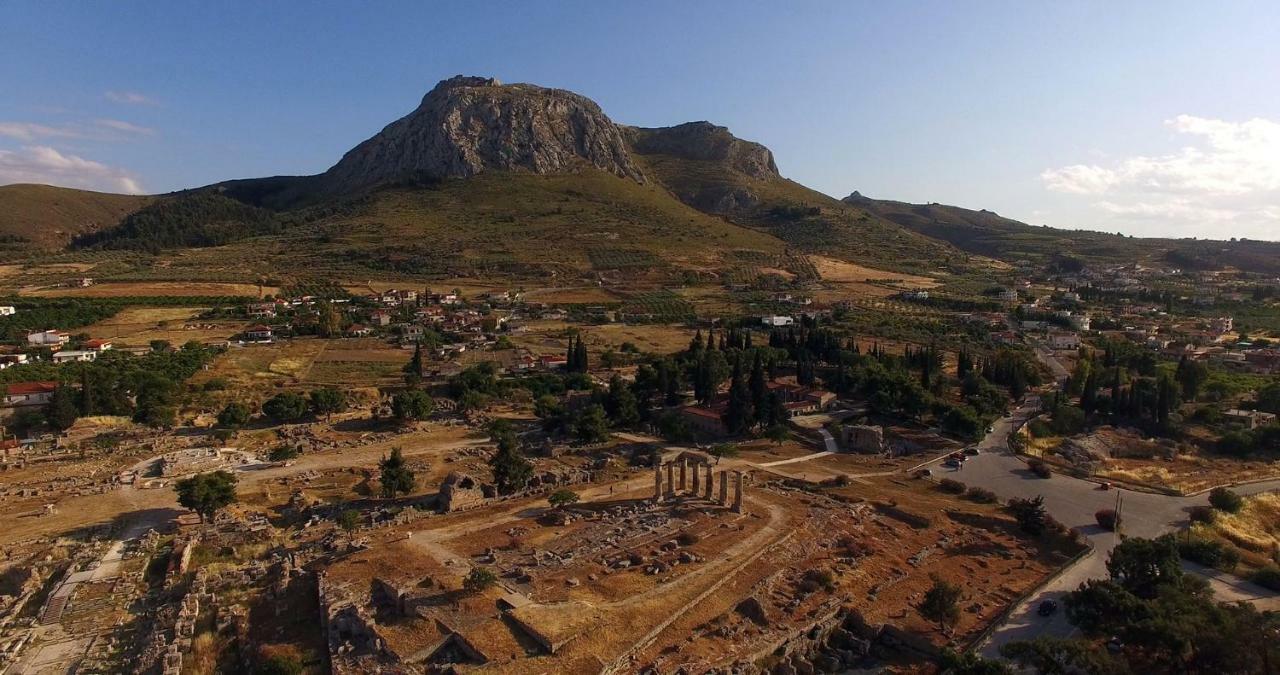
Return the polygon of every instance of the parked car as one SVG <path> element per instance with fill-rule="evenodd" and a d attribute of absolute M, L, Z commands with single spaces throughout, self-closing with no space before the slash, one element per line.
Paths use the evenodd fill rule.
<path fill-rule="evenodd" d="M 1110 482 L 1104 481 L 1099 484 L 1099 489 L 1104 491 L 1112 489 L 1112 484 Z"/>
<path fill-rule="evenodd" d="M 953 458 L 949 458 L 944 462 L 944 466 L 952 468 L 958 468 L 962 465 L 961 461 Z"/>
<path fill-rule="evenodd" d="M 1055 613 L 1058 608 L 1058 604 L 1056 600 L 1048 599 L 1041 602 L 1037 610 L 1039 615 L 1043 617 L 1049 616 Z"/>
<path fill-rule="evenodd" d="M 972 456 L 976 456 L 980 454 L 979 448 L 975 447 L 969 447 L 964 450 L 964 454 Z"/>

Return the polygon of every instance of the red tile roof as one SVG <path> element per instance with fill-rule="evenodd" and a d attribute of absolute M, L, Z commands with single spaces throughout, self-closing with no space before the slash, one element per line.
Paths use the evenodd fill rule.
<path fill-rule="evenodd" d="M 7 385 L 6 392 L 8 396 L 29 395 L 43 393 L 50 393 L 56 390 L 58 386 L 58 382 L 54 381 L 36 381 L 34 382 L 26 382 L 12 383 Z"/>

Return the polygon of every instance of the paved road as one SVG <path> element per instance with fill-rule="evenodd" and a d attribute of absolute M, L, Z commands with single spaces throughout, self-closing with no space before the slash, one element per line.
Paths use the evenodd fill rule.
<path fill-rule="evenodd" d="M 1039 399 L 1031 395 L 1026 403 L 993 425 L 993 429 L 978 446 L 982 454 L 971 458 L 958 470 L 934 466 L 936 476 L 953 478 L 969 485 L 987 488 L 1003 499 L 1043 496 L 1047 512 L 1068 527 L 1080 528 L 1094 550 L 1018 607 L 982 647 L 983 656 L 998 656 L 999 647 L 1007 642 L 1034 638 L 1041 635 L 1068 636 L 1075 632 L 1061 611 L 1046 619 L 1035 614 L 1041 600 L 1057 599 L 1089 579 L 1107 577 L 1105 563 L 1109 554 L 1119 541 L 1118 535 L 1097 526 L 1094 515 L 1100 509 L 1115 507 L 1118 495 L 1123 501 L 1123 531 L 1125 535 L 1148 538 L 1185 528 L 1192 506 L 1207 505 L 1207 495 L 1179 497 L 1138 492 L 1124 489 L 1101 490 L 1096 483 L 1057 474 L 1048 479 L 1040 478 L 1027 469 L 1025 462 L 1007 448 L 1007 437 L 1039 409 Z M 1257 600 L 1266 609 L 1277 605 L 1275 594 L 1231 576 L 1214 573 L 1205 575 L 1222 600 Z M 1239 486 L 1235 491 L 1246 495 L 1280 489 L 1280 480 Z M 1188 567 L 1192 571 L 1201 573 L 1205 570 Z"/>

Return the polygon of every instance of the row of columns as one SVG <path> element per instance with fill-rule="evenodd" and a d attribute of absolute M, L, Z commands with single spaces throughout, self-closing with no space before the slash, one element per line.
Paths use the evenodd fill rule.
<path fill-rule="evenodd" d="M 703 497 L 712 501 L 715 482 L 714 472 L 711 466 L 695 462 L 690 463 L 686 458 L 676 461 L 654 464 L 654 501 L 659 502 L 676 497 L 677 493 Z M 743 484 L 744 474 L 739 470 L 720 470 L 718 504 L 730 506 L 733 512 L 742 513 Z M 733 502 L 729 502 L 729 484 L 730 473 L 732 474 L 734 489 Z M 705 477 L 700 475 L 705 468 Z M 664 468 L 666 477 L 663 481 Z"/>

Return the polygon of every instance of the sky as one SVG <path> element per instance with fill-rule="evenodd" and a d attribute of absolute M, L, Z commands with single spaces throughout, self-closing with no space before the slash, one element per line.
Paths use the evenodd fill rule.
<path fill-rule="evenodd" d="M 140 0 L 124 3 L 53 3 L 42 0 L 0 0 L 0 183 L 37 182 L 116 192 L 158 193 L 236 178 L 322 172 L 358 143 L 411 110 L 438 80 L 462 73 L 570 89 L 596 100 L 616 122 L 648 127 L 707 119 L 772 149 L 783 175 L 838 198 L 856 190 L 870 197 L 984 208 L 1034 224 L 1155 236 L 1280 239 L 1280 2 L 1027 2 L 1023 1 L 641 2 L 285 2 Z"/>

